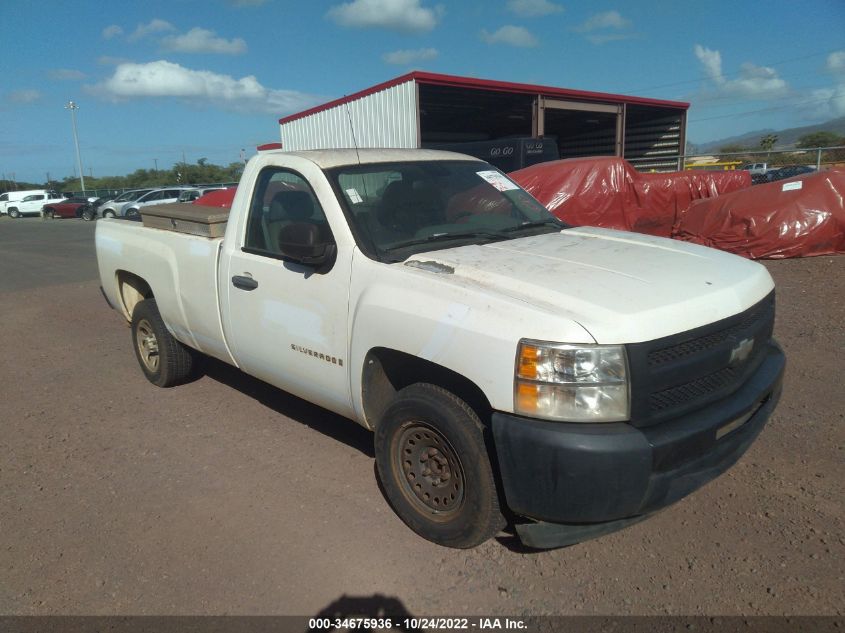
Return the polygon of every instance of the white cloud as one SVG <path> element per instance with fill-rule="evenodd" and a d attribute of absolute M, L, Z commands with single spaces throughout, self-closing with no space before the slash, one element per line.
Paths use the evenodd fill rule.
<path fill-rule="evenodd" d="M 518 15 L 525 17 L 532 17 L 548 15 L 556 13 L 560 13 L 564 11 L 564 7 L 548 0 L 508 0 L 507 5 L 508 10 Z"/>
<path fill-rule="evenodd" d="M 609 42 L 636 38 L 638 36 L 633 33 L 604 33 L 602 34 L 588 34 L 584 37 L 593 44 L 600 45 Z"/>
<path fill-rule="evenodd" d="M 481 39 L 487 43 L 495 45 L 502 44 L 518 47 L 534 47 L 538 45 L 538 39 L 523 27 L 510 25 L 505 25 L 493 33 L 490 33 L 485 30 L 481 30 Z"/>
<path fill-rule="evenodd" d="M 118 25 L 112 24 L 103 29 L 102 34 L 103 39 L 111 39 L 118 36 L 122 35 L 124 33 L 123 28 Z"/>
<path fill-rule="evenodd" d="M 699 60 L 706 76 L 713 84 L 719 94 L 748 99 L 771 99 L 788 96 L 789 88 L 787 82 L 778 76 L 777 71 L 770 67 L 758 66 L 747 61 L 741 65 L 738 78 L 734 79 L 727 79 L 724 75 L 722 69 L 722 61 L 720 52 L 695 44 L 694 53 Z"/>
<path fill-rule="evenodd" d="M 146 63 L 125 63 L 117 66 L 112 76 L 96 85 L 88 87 L 89 92 L 100 97 L 116 101 L 147 98 L 176 98 L 195 105 L 204 106 L 209 105 L 232 111 L 249 112 L 263 112 L 279 115 L 289 114 L 313 106 L 321 100 L 317 97 L 296 91 L 271 89 L 262 86 L 254 76 L 247 76 L 239 79 L 205 70 L 194 70 L 163 60 Z"/>
<path fill-rule="evenodd" d="M 398 65 L 409 65 L 421 61 L 435 59 L 439 54 L 437 50 L 433 48 L 422 48 L 413 50 L 398 50 L 384 54 L 382 58 L 386 63 Z"/>
<path fill-rule="evenodd" d="M 211 53 L 236 55 L 245 53 L 247 49 L 246 42 L 240 38 L 229 40 L 219 37 L 212 31 L 196 27 L 181 35 L 168 36 L 162 39 L 162 44 L 165 50 L 188 53 Z"/>
<path fill-rule="evenodd" d="M 48 72 L 49 78 L 56 80 L 81 80 L 86 78 L 86 74 L 81 71 L 73 69 L 53 69 Z"/>
<path fill-rule="evenodd" d="M 326 15 L 341 26 L 357 28 L 381 28 L 409 33 L 430 31 L 436 26 L 440 10 L 422 7 L 419 0 L 355 0 L 351 2 L 342 4 L 331 7 Z"/>
<path fill-rule="evenodd" d="M 592 15 L 586 22 L 575 30 L 583 32 L 588 32 L 603 29 L 625 29 L 631 26 L 630 20 L 625 19 L 618 11 L 613 10 Z"/>
<path fill-rule="evenodd" d="M 32 89 L 22 89 L 8 93 L 7 100 L 16 103 L 25 104 L 34 102 L 39 100 L 42 95 L 38 90 Z"/>
<path fill-rule="evenodd" d="M 709 49 L 698 44 L 694 46 L 694 53 L 699 60 L 707 77 L 712 81 L 718 84 L 723 84 L 725 80 L 722 74 L 722 68 L 721 55 L 719 51 Z"/>
<path fill-rule="evenodd" d="M 812 107 L 808 109 L 809 118 L 818 120 L 825 119 L 836 118 L 845 116 L 845 83 L 831 88 L 817 89 L 811 93 L 811 99 L 810 103 Z"/>
<path fill-rule="evenodd" d="M 145 24 L 139 24 L 134 32 L 128 37 L 129 41 L 135 41 L 156 33 L 175 31 L 175 27 L 170 23 L 164 20 L 156 18 Z"/>
<path fill-rule="evenodd" d="M 836 74 L 845 73 L 845 50 L 841 51 L 837 51 L 832 53 L 827 57 L 826 66 L 827 71 Z"/>

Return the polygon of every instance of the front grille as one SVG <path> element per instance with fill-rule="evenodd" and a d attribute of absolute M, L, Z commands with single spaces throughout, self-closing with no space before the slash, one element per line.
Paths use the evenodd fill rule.
<path fill-rule="evenodd" d="M 744 318 L 738 323 L 707 335 L 701 336 L 676 344 L 649 352 L 648 357 L 649 365 L 654 367 L 699 353 L 718 345 L 731 338 L 741 339 L 741 334 L 766 318 L 767 312 L 773 307 L 764 300 L 752 308 L 750 312 L 743 313 Z"/>
<path fill-rule="evenodd" d="M 658 412 L 669 408 L 681 406 L 691 401 L 699 399 L 723 388 L 736 380 L 736 369 L 727 367 L 709 375 L 678 386 L 653 393 L 648 397 L 651 411 Z"/>
<path fill-rule="evenodd" d="M 656 340 L 627 346 L 632 384 L 632 423 L 638 426 L 646 426 L 694 410 L 728 395 L 740 387 L 762 361 L 768 342 L 771 338 L 774 320 L 774 292 L 741 314 L 690 331 Z M 750 353 L 742 355 L 750 344 Z"/>

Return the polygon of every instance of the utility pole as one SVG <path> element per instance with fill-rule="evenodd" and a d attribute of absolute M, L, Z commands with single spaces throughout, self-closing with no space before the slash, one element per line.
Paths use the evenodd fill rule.
<path fill-rule="evenodd" d="M 157 164 L 157 158 L 156 158 L 153 159 L 155 168 L 155 173 L 157 176 L 158 171 Z"/>
<path fill-rule="evenodd" d="M 79 148 L 76 121 L 76 110 L 78 110 L 78 104 L 71 100 L 65 105 L 65 109 L 69 109 L 71 112 L 73 136 L 74 140 L 76 155 L 78 169 L 80 176 L 80 182 L 83 196 L 85 193 L 84 174 L 82 170 L 82 165 Z"/>

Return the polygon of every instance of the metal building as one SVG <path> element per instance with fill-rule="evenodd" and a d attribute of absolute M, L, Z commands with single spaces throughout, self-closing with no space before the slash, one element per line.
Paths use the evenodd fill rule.
<path fill-rule="evenodd" d="M 356 93 L 280 119 L 281 142 L 287 150 L 347 147 L 385 147 L 416 148 L 448 143 L 485 141 L 516 137 L 555 139 L 560 158 L 606 155 L 622 156 L 641 169 L 678 169 L 678 156 L 683 153 L 688 103 L 453 76 L 415 71 Z"/>

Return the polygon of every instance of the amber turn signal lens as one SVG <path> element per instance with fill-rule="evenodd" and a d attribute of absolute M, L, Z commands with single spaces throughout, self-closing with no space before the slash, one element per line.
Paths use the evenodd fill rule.
<path fill-rule="evenodd" d="M 518 369 L 518 378 L 537 379 L 537 365 L 540 354 L 539 348 L 527 345 L 521 345 Z"/>

